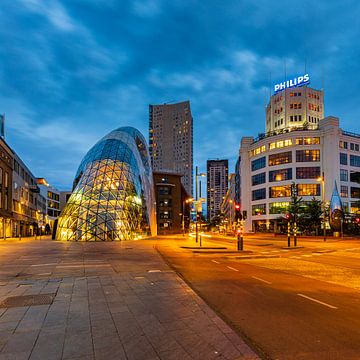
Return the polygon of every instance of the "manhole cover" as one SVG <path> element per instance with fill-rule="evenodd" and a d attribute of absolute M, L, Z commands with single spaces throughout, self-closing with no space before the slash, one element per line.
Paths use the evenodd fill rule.
<path fill-rule="evenodd" d="M 53 301 L 55 296 L 55 292 L 50 294 L 43 294 L 33 295 L 17 296 L 9 297 L 0 303 L 0 308 L 20 307 L 29 306 L 40 305 L 44 305 L 51 304 Z"/>

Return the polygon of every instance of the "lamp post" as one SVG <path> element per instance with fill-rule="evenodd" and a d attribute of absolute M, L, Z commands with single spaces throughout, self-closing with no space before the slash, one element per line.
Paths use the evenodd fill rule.
<path fill-rule="evenodd" d="M 322 188 L 322 198 L 323 216 L 323 240 L 326 241 L 326 227 L 325 210 L 325 183 L 324 172 L 322 172 L 322 176 L 317 179 L 317 181 L 321 182 Z"/>
<path fill-rule="evenodd" d="M 195 205 L 196 221 L 195 225 L 196 233 L 196 244 L 198 241 L 198 180 L 199 176 L 206 176 L 206 174 L 202 173 L 198 173 L 198 166 L 196 166 L 195 177 Z M 200 191 L 200 198 L 201 196 L 201 189 Z"/>

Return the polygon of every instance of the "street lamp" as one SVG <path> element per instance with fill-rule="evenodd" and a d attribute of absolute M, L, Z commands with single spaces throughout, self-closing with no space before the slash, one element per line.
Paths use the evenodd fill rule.
<path fill-rule="evenodd" d="M 195 190 L 196 188 L 195 195 L 196 195 L 195 200 L 195 205 L 196 221 L 195 226 L 196 224 L 196 244 L 198 241 L 198 180 L 199 177 L 204 177 L 207 175 L 204 173 L 198 173 L 198 166 L 196 166 L 195 179 Z M 200 191 L 200 198 L 201 196 L 201 189 Z"/>
<path fill-rule="evenodd" d="M 323 237 L 325 242 L 326 240 L 326 227 L 325 210 L 325 183 L 324 172 L 322 172 L 322 176 L 318 178 L 317 177 L 317 181 L 321 182 L 322 186 L 322 198 L 323 216 Z"/>
<path fill-rule="evenodd" d="M 186 212 L 189 208 L 185 205 L 190 203 L 193 202 L 193 198 L 188 198 L 188 200 L 187 198 L 183 204 L 182 215 L 182 228 L 183 236 L 185 236 L 185 210 Z"/>

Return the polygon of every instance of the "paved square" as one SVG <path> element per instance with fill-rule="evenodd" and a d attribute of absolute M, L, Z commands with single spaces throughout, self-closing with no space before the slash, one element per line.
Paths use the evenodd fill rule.
<path fill-rule="evenodd" d="M 97 243 L 56 242 L 49 240 L 25 240 L 19 241 L 1 241 L 0 246 L 0 303 L 13 296 L 11 307 L 5 302 L 0 309 L 0 359 L 48 359 L 118 359 L 139 360 L 162 359 L 167 360 L 206 359 L 258 359 L 251 349 L 190 289 L 187 284 L 170 269 L 154 249 L 152 241 Z M 54 299 L 51 304 L 21 306 L 25 296 L 41 294 L 53 295 Z M 36 301 L 46 299 L 33 296 Z"/>

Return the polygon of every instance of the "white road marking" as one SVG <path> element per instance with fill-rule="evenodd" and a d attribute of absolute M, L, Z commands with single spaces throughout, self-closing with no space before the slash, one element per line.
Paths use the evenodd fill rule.
<path fill-rule="evenodd" d="M 311 255 L 320 256 L 324 254 L 321 253 L 314 253 Z"/>
<path fill-rule="evenodd" d="M 213 262 L 217 264 L 219 264 L 219 262 L 215 260 L 210 260 Z"/>
<path fill-rule="evenodd" d="M 300 257 L 296 256 L 292 256 L 289 258 L 298 259 L 302 259 Z"/>
<path fill-rule="evenodd" d="M 350 249 L 345 249 L 345 251 L 350 251 L 357 250 L 360 248 L 348 248 Z"/>
<path fill-rule="evenodd" d="M 161 270 L 148 270 L 149 273 L 156 273 L 161 272 Z"/>
<path fill-rule="evenodd" d="M 268 254 L 270 252 L 267 251 L 265 252 L 259 252 L 262 254 Z"/>
<path fill-rule="evenodd" d="M 58 265 L 58 263 L 48 263 L 44 264 L 40 264 L 30 265 L 33 267 L 38 267 L 47 266 Z"/>
<path fill-rule="evenodd" d="M 252 278 L 256 279 L 263 282 L 267 284 L 272 284 L 272 283 L 268 281 L 258 277 L 252 276 Z"/>
<path fill-rule="evenodd" d="M 310 254 L 304 254 L 300 256 L 305 257 L 312 257 L 312 254 L 308 255 Z"/>
<path fill-rule="evenodd" d="M 229 266 L 226 267 L 234 271 L 237 271 L 238 273 L 239 270 Z"/>
<path fill-rule="evenodd" d="M 299 296 L 307 299 L 320 304 L 330 308 L 333 309 L 338 309 L 337 307 L 326 303 L 321 301 L 305 295 L 303 294 L 298 294 L 300 293 L 296 294 Z"/>
<path fill-rule="evenodd" d="M 273 253 L 281 252 L 278 250 L 272 250 L 274 251 L 270 251 Z"/>

